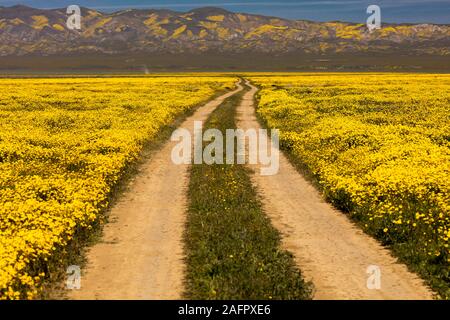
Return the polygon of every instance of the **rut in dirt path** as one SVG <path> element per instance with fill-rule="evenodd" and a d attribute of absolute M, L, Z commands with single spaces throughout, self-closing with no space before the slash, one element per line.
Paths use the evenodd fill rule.
<path fill-rule="evenodd" d="M 365 234 L 342 213 L 323 201 L 319 193 L 290 163 L 284 155 L 280 153 L 280 169 L 278 174 L 271 176 L 260 176 L 259 166 L 251 166 L 254 170 L 253 181 L 262 196 L 263 205 L 273 224 L 282 234 L 283 247 L 293 254 L 298 265 L 306 279 L 312 281 L 315 287 L 315 299 L 399 299 L 403 300 L 432 299 L 432 293 L 415 274 L 408 271 L 405 265 L 399 263 L 391 256 L 390 252 L 371 237 Z M 248 83 L 252 89 L 246 93 L 242 102 L 237 110 L 238 127 L 245 130 L 261 128 L 255 116 L 254 96 L 258 89 Z M 366 270 L 370 266 L 379 266 L 381 273 L 381 290 L 371 290 L 367 288 L 368 275 Z"/>
<path fill-rule="evenodd" d="M 82 271 L 81 290 L 69 292 L 69 298 L 86 300 L 101 299 L 143 299 L 147 300 L 160 299 L 180 299 L 184 290 L 184 271 L 183 234 L 185 226 L 187 199 L 186 191 L 188 184 L 188 165 L 175 165 L 171 159 L 171 152 L 176 142 L 169 141 L 146 163 L 142 165 L 137 176 L 117 204 L 112 207 L 109 216 L 110 222 L 104 226 L 102 241 L 89 249 L 87 255 L 88 266 Z M 242 90 L 240 83 L 236 90 L 225 94 L 200 107 L 193 115 L 186 119 L 180 127 L 188 130 L 193 134 L 194 121 L 206 121 L 210 113 L 226 99 Z"/>

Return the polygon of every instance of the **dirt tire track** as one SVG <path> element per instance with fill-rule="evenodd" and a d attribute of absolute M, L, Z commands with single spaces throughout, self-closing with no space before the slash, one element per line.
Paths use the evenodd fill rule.
<path fill-rule="evenodd" d="M 106 224 L 103 231 L 102 241 L 89 249 L 87 255 L 88 264 L 82 275 L 81 290 L 68 292 L 69 298 L 86 300 L 105 299 L 141 299 L 145 300 L 164 299 L 181 299 L 184 288 L 184 272 L 183 233 L 185 225 L 187 198 L 186 191 L 188 184 L 188 165 L 175 165 L 171 160 L 172 147 L 177 143 L 169 141 L 149 160 L 140 167 L 139 173 L 126 191 L 112 208 L 109 215 L 110 223 Z M 194 121 L 206 121 L 210 113 L 226 99 L 242 90 L 240 83 L 237 89 L 213 100 L 201 107 L 191 116 L 184 121 L 180 127 L 188 129 L 192 133 Z"/>
<path fill-rule="evenodd" d="M 293 254 L 306 279 L 312 281 L 315 287 L 315 299 L 321 300 L 326 299 L 362 299 L 367 300 L 389 299 L 412 300 L 433 299 L 433 294 L 416 275 L 408 271 L 406 266 L 397 262 L 386 248 L 382 247 L 376 240 L 365 234 L 349 220 L 347 216 L 340 212 L 324 201 L 319 193 L 290 163 L 284 155 L 280 153 L 280 172 L 273 176 L 259 176 L 259 166 L 251 166 L 256 171 L 252 178 L 254 183 L 262 195 L 264 207 L 275 227 L 282 233 L 283 247 Z M 242 102 L 238 109 L 238 127 L 246 130 L 251 128 L 260 129 L 255 113 L 254 98 L 257 88 L 248 83 L 252 89 L 246 93 Z M 367 269 L 371 264 L 381 267 L 381 290 L 368 290 L 367 285 Z"/>

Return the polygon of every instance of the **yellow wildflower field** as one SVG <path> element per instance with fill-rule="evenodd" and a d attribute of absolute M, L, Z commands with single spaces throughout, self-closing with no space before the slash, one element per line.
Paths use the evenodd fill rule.
<path fill-rule="evenodd" d="M 260 87 L 258 113 L 269 127 L 281 129 L 281 144 L 293 158 L 319 185 L 328 200 L 351 215 L 369 232 L 393 248 L 395 252 L 429 280 L 442 296 L 450 298 L 450 104 L 450 75 L 428 74 L 299 74 L 273 75 L 253 74 L 250 79 Z"/>
<path fill-rule="evenodd" d="M 0 299 L 34 298 L 38 293 L 40 283 L 45 273 L 35 274 L 30 266 L 39 261 L 45 261 L 57 250 L 65 247 L 78 229 L 89 228 L 108 204 L 108 196 L 123 174 L 128 165 L 137 159 L 146 142 L 152 141 L 164 126 L 173 122 L 176 117 L 214 96 L 217 92 L 233 87 L 236 79 L 230 76 L 179 76 L 95 78 L 0 79 Z"/>

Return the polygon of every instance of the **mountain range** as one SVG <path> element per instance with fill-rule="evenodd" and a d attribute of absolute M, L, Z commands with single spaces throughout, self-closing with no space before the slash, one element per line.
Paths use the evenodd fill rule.
<path fill-rule="evenodd" d="M 96 55 L 111 56 L 155 55 L 204 54 L 234 55 L 244 54 L 275 55 L 297 54 L 316 55 L 371 55 L 388 54 L 392 55 L 425 56 L 430 55 L 444 57 L 446 62 L 450 56 L 450 25 L 420 24 L 383 24 L 381 29 L 369 31 L 365 24 L 341 22 L 318 22 L 299 20 L 293 20 L 250 14 L 229 12 L 223 9 L 211 7 L 198 8 L 188 12 L 179 12 L 168 10 L 128 10 L 112 13 L 104 13 L 86 8 L 81 8 L 81 30 L 69 30 L 66 25 L 68 15 L 65 8 L 44 10 L 19 5 L 11 7 L 0 7 L 0 57 Z"/>

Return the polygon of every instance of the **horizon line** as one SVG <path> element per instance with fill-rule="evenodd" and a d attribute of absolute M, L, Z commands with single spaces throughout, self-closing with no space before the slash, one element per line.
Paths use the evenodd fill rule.
<path fill-rule="evenodd" d="M 335 20 L 322 20 L 300 19 L 295 19 L 263 14 L 253 13 L 242 11 L 234 11 L 218 6 L 200 6 L 184 11 L 169 9 L 171 7 L 186 7 L 186 5 L 176 5 L 172 4 L 165 7 L 159 7 L 152 5 L 139 5 L 130 7 L 125 5 L 121 6 L 94 6 L 92 7 L 80 6 L 80 8 L 91 10 L 107 15 L 110 15 L 128 11 L 150 10 L 159 11 L 169 11 L 180 14 L 187 13 L 200 9 L 208 8 L 224 10 L 230 13 L 267 17 L 290 21 L 304 21 L 318 23 L 331 23 L 335 22 L 357 24 L 363 24 L 366 22 L 357 21 Z M 398 22 L 386 21 L 381 24 L 396 25 L 421 25 L 425 24 L 450 26 L 450 23 L 422 22 Z M 60 7 L 36 7 L 20 4 L 15 4 L 17 5 L 5 6 L 0 5 L 0 9 L 19 7 L 23 7 L 38 10 L 59 10 L 67 8 L 66 6 Z M 107 9 L 112 9 L 117 8 L 118 10 L 109 12 L 101 10 L 102 8 Z"/>

